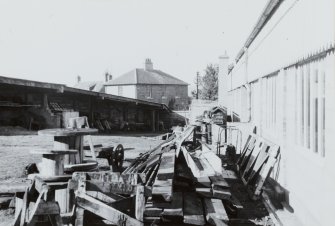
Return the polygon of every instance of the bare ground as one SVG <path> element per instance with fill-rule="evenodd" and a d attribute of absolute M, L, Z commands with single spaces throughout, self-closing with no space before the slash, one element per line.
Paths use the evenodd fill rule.
<path fill-rule="evenodd" d="M 24 174 L 24 167 L 30 163 L 36 163 L 41 160 L 41 156 L 30 154 L 30 150 L 44 148 L 51 149 L 53 145 L 53 138 L 48 136 L 28 135 L 23 136 L 0 136 L 0 182 L 24 181 L 26 177 Z M 163 141 L 154 138 L 155 134 L 131 134 L 131 136 L 115 136 L 117 135 L 109 136 L 92 136 L 93 144 L 103 144 L 104 146 L 122 144 L 125 149 L 125 164 L 129 164 L 129 162 L 140 154 L 149 150 Z M 0 210 L 0 226 L 9 226 L 13 218 L 13 210 Z M 86 140 L 83 141 L 87 144 Z"/>

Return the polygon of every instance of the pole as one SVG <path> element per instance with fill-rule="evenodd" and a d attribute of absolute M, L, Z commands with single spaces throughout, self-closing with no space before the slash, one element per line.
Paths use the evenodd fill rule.
<path fill-rule="evenodd" d="M 196 93 L 196 99 L 198 99 L 199 87 L 199 72 L 197 72 L 196 85 L 197 92 Z"/>

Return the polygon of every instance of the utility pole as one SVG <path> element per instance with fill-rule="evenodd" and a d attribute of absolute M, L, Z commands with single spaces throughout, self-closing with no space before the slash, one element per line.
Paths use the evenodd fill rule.
<path fill-rule="evenodd" d="M 196 83 L 196 99 L 198 99 L 199 87 L 199 72 L 197 72 Z"/>

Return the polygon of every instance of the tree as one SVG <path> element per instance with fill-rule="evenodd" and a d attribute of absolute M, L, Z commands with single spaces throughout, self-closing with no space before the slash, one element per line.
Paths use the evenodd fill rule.
<path fill-rule="evenodd" d="M 200 78 L 200 83 L 199 96 L 201 99 L 210 100 L 217 100 L 218 98 L 218 67 L 212 64 L 209 64 L 204 71 L 205 72 L 203 76 L 201 77 Z M 192 96 L 196 98 L 196 92 L 194 89 L 192 92 Z"/>

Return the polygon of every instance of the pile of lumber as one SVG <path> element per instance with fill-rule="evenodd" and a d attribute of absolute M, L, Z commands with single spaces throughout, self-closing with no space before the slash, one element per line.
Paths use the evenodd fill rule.
<path fill-rule="evenodd" d="M 263 215 L 249 215 L 254 204 L 252 199 L 245 198 L 243 191 L 239 186 L 248 187 L 252 197 L 258 197 L 261 192 L 261 188 L 279 154 L 278 146 L 273 145 L 258 137 L 250 136 L 237 163 L 239 178 L 235 172 L 223 168 L 221 160 L 206 143 L 201 143 L 195 133 L 199 130 L 194 126 L 189 126 L 180 131 L 176 131 L 158 146 L 136 158 L 122 173 L 110 171 L 96 172 L 75 172 L 71 175 L 60 176 L 53 178 L 43 178 L 36 176 L 30 186 L 16 194 L 16 215 L 14 225 L 74 225 L 78 226 L 117 225 L 237 225 L 248 222 L 255 216 L 262 218 Z M 235 199 L 239 192 L 243 195 L 242 199 Z M 264 225 L 269 225 L 265 222 L 259 222 Z M 256 206 L 260 206 L 258 201 Z M 264 215 L 269 213 L 264 211 Z M 239 185 L 238 181 L 242 181 Z"/>

